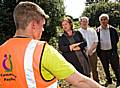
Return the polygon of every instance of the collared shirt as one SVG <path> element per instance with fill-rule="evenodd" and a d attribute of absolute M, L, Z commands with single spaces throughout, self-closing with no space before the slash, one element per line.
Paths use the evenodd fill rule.
<path fill-rule="evenodd" d="M 109 25 L 105 28 L 107 29 L 103 29 L 100 25 L 100 39 L 101 49 L 104 50 L 108 50 L 112 49 L 110 36 Z"/>
<path fill-rule="evenodd" d="M 85 39 L 86 39 L 87 43 L 87 47 L 88 49 L 91 48 L 91 47 L 94 42 L 98 42 L 98 39 L 96 31 L 92 28 L 87 28 L 86 30 L 82 28 L 79 29 L 79 30 Z M 97 50 L 95 49 L 93 52 L 95 52 Z"/>

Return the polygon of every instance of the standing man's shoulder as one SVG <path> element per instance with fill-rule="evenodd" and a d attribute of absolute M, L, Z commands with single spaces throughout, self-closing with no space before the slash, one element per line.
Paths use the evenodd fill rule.
<path fill-rule="evenodd" d="M 92 31 L 92 32 L 96 30 L 92 27 L 90 27 L 89 26 L 88 31 Z"/>
<path fill-rule="evenodd" d="M 109 24 L 109 29 L 111 33 L 114 33 L 118 35 L 117 32 L 116 28 L 110 25 Z"/>
<path fill-rule="evenodd" d="M 110 30 L 111 29 L 115 29 L 115 30 L 117 29 L 113 26 L 109 25 Z"/>
<path fill-rule="evenodd" d="M 100 32 L 100 26 L 96 28 L 96 32 Z"/>
<path fill-rule="evenodd" d="M 82 28 L 80 28 L 82 27 L 78 28 L 78 32 L 79 30 L 81 33 Z"/>

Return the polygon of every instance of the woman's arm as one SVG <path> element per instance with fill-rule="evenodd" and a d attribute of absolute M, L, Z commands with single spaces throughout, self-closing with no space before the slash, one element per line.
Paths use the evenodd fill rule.
<path fill-rule="evenodd" d="M 82 50 L 83 48 L 84 50 L 87 45 L 87 43 L 85 39 L 83 37 L 83 41 L 82 41 L 79 46 Z"/>

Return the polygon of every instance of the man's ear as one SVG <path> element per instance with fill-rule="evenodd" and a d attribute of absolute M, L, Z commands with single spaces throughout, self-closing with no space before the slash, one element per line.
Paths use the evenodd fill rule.
<path fill-rule="evenodd" d="M 36 31 L 36 27 L 37 23 L 36 21 L 31 21 L 31 28 L 33 32 Z"/>

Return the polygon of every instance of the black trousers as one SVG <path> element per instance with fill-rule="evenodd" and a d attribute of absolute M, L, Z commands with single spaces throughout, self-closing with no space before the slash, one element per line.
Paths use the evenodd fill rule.
<path fill-rule="evenodd" d="M 117 83 L 120 83 L 120 72 L 119 61 L 119 57 L 117 51 L 107 50 L 101 50 L 100 55 L 100 59 L 102 63 L 106 76 L 108 83 L 112 83 L 112 80 L 110 76 L 109 65 L 110 63 L 111 65 L 111 66 L 115 74 L 117 81 Z"/>

